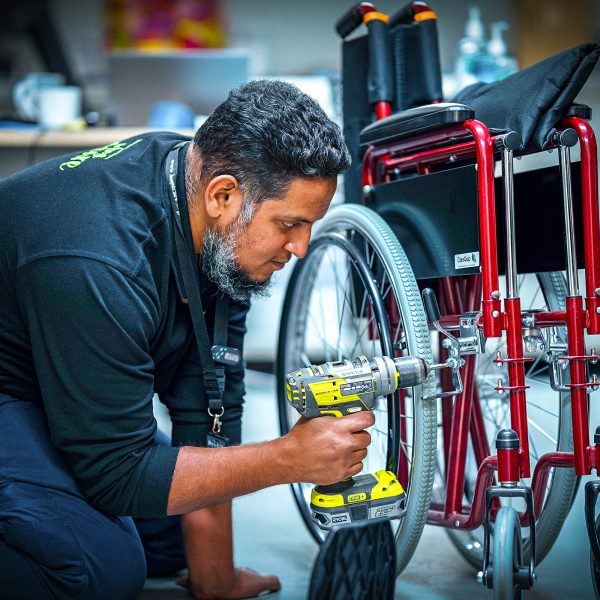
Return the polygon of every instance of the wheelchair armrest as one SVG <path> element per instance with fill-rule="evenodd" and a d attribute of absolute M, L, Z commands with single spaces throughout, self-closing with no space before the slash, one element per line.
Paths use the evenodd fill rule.
<path fill-rule="evenodd" d="M 418 107 L 399 112 L 373 123 L 362 130 L 360 134 L 360 145 L 367 145 L 371 144 L 375 145 L 397 140 L 422 132 L 442 128 L 450 124 L 458 124 L 474 117 L 474 111 L 469 107 L 463 104 L 453 103 L 437 103 Z"/>
<path fill-rule="evenodd" d="M 569 107 L 565 113 L 564 117 L 578 117 L 587 120 L 591 120 L 592 116 L 592 110 L 590 106 L 583 104 L 578 103 L 574 103 Z"/>

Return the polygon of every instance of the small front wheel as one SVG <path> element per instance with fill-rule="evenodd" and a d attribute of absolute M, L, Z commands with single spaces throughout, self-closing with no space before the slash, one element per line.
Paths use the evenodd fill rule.
<path fill-rule="evenodd" d="M 591 576 L 596 599 L 600 600 L 600 566 L 596 562 L 592 551 L 590 548 L 590 560 Z M 595 524 L 597 534 L 600 538 L 600 514 L 596 519 Z"/>
<path fill-rule="evenodd" d="M 523 565 L 523 546 L 521 536 L 521 530 L 517 511 L 511 507 L 503 507 L 497 512 L 495 523 L 495 530 L 493 540 L 493 552 L 492 559 L 494 600 L 521 600 L 522 592 L 517 583 L 517 577 L 519 570 Z"/>

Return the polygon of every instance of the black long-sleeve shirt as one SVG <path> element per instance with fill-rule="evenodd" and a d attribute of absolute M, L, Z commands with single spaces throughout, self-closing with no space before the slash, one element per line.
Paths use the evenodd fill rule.
<path fill-rule="evenodd" d="M 147 516 L 164 514 L 179 445 L 203 445 L 211 420 L 206 411 L 197 349 L 187 305 L 181 302 L 179 277 L 174 256 L 173 228 L 164 173 L 166 154 L 182 138 L 174 133 L 145 134 L 106 147 L 47 161 L 0 182 L 0 392 L 41 405 L 47 416 L 52 442 L 62 453 L 85 494 L 96 507 L 113 514 Z M 239 441 L 241 407 L 244 391 L 242 366 L 228 370 L 225 394 L 225 431 L 233 441 Z M 173 448 L 154 445 L 156 426 L 151 404 L 154 393 L 167 405 L 173 424 Z M 242 349 L 247 307 L 230 301 L 228 344 Z M 201 277 L 201 292 L 208 329 L 211 334 L 215 306 L 220 296 L 212 284 Z M 183 156 L 178 175 L 178 198 L 185 198 Z M 184 204 L 184 226 L 190 228 Z"/>

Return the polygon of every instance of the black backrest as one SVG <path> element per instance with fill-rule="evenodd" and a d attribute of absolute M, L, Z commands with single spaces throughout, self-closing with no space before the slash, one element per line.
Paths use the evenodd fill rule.
<path fill-rule="evenodd" d="M 437 30 L 437 21 L 433 19 L 409 24 L 399 24 L 390 31 L 394 75 L 395 99 L 392 110 L 396 112 L 424 104 L 442 100 L 442 83 Z M 347 202 L 361 202 L 361 163 L 364 150 L 359 144 L 359 132 L 373 120 L 373 110 L 368 101 L 367 83 L 369 59 L 367 35 L 343 42 L 342 53 L 342 89 L 344 133 L 354 164 L 345 176 L 345 193 Z"/>

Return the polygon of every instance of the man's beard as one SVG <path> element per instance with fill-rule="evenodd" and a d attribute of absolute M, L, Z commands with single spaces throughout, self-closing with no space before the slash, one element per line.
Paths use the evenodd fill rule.
<path fill-rule="evenodd" d="M 252 279 L 246 270 L 241 267 L 235 257 L 235 251 L 239 244 L 239 239 L 246 225 L 239 218 L 223 231 L 208 226 L 204 234 L 202 250 L 200 256 L 200 267 L 203 274 L 217 285 L 220 290 L 229 296 L 235 301 L 244 303 L 249 301 L 252 295 L 256 295 L 265 297 L 270 295 L 271 280 L 259 281 Z"/>

